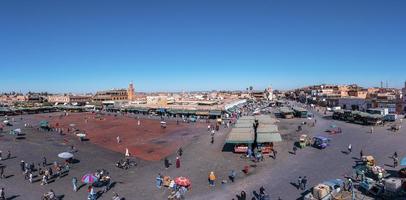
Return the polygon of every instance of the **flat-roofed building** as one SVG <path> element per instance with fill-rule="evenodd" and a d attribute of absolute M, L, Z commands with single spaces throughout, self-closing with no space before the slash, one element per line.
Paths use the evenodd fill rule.
<path fill-rule="evenodd" d="M 112 89 L 114 90 L 101 91 L 97 92 L 95 96 L 93 97 L 93 101 L 99 102 L 104 101 L 123 101 L 128 100 L 128 96 L 127 91 L 126 89 Z"/>

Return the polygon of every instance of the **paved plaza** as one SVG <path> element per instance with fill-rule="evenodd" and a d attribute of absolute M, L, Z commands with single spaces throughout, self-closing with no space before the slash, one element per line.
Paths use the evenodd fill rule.
<path fill-rule="evenodd" d="M 184 176 L 189 177 L 192 182 L 192 188 L 186 195 L 186 199 L 206 200 L 211 199 L 236 199 L 235 195 L 245 190 L 251 200 L 253 190 L 258 191 L 262 185 L 273 199 L 282 199 L 286 200 L 299 199 L 304 191 L 297 190 L 294 184 L 299 176 L 307 176 L 309 188 L 328 179 L 342 178 L 353 173 L 352 168 L 361 150 L 367 155 L 373 155 L 376 159 L 378 165 L 383 166 L 390 172 L 398 169 L 393 169 L 391 155 L 396 151 L 400 157 L 406 156 L 405 146 L 406 142 L 405 129 L 401 130 L 396 134 L 388 130 L 388 127 L 376 127 L 373 134 L 369 133 L 369 127 L 332 120 L 315 111 L 317 122 L 315 127 L 306 126 L 302 132 L 296 132 L 296 128 L 304 121 L 313 121 L 308 119 L 282 119 L 277 123 L 285 140 L 276 144 L 277 156 L 275 160 L 267 156 L 263 162 L 253 163 L 243 156 L 222 151 L 227 134 L 230 130 L 222 126 L 219 132 L 215 134 L 214 143 L 210 144 L 210 136 L 205 123 L 181 123 L 180 132 L 191 132 L 192 137 L 182 138 L 188 141 L 175 144 L 181 144 L 184 152 L 181 158 L 181 165 L 179 169 L 175 168 L 176 148 L 168 148 L 168 158 L 173 165 L 166 170 L 161 156 L 159 160 L 153 160 L 144 159 L 145 153 L 135 159 L 138 165 L 127 170 L 116 168 L 114 163 L 124 157 L 124 152 L 102 145 L 107 144 L 112 145 L 115 141 L 115 137 L 109 136 L 102 140 L 113 140 L 100 144 L 96 138 L 100 135 L 90 136 L 90 140 L 81 142 L 74 136 L 38 130 L 35 123 L 42 117 L 38 115 L 21 116 L 24 118 L 15 117 L 14 127 L 7 127 L 0 139 L 0 149 L 4 156 L 8 150 L 12 152 L 12 158 L 0 161 L 1 165 L 5 166 L 5 174 L 7 178 L 0 180 L 0 186 L 5 188 L 8 199 L 36 200 L 41 198 L 42 194 L 52 189 L 63 199 L 87 199 L 86 187 L 80 188 L 78 192 L 73 192 L 71 181 L 73 177 L 81 178 L 85 173 L 92 173 L 99 169 L 104 169 L 108 171 L 114 184 L 110 191 L 101 195 L 98 199 L 111 199 L 113 192 L 116 192 L 126 199 L 143 200 L 158 199 L 167 199 L 168 191 L 164 189 L 158 189 L 155 185 L 155 178 L 159 173 L 173 177 Z M 30 183 L 24 178 L 19 165 L 20 161 L 40 163 L 45 155 L 50 163 L 55 161 L 64 162 L 56 156 L 61 152 L 68 151 L 72 145 L 77 149 L 75 156 L 79 163 L 72 164 L 69 174 L 44 186 L 40 186 L 39 177 L 34 177 L 34 183 Z M 310 135 L 323 135 L 332 138 L 331 145 L 326 149 L 320 150 L 310 147 L 298 151 L 296 155 L 289 153 L 301 133 L 306 133 Z M 7 133 L 9 129 L 21 128 L 25 138 L 18 139 Z M 325 132 L 333 124 L 343 129 L 343 134 L 331 135 Z M 215 187 L 208 187 L 207 176 L 211 171 L 215 172 L 217 179 Z M 231 170 L 235 170 L 237 174 L 235 183 L 220 184 L 222 180 L 228 180 L 228 176 Z M 241 171 L 245 165 L 253 165 L 251 172 L 245 176 Z M 344 153 L 350 143 L 353 147 L 353 152 L 348 155 Z M 361 194 L 357 194 L 358 199 L 369 199 Z M 126 116 L 118 116 L 118 120 L 128 120 Z M 23 127 L 27 123 L 32 123 L 34 127 Z M 176 126 L 176 121 L 167 125 Z M 176 141 L 183 140 L 177 137 Z M 86 131 L 92 135 L 91 130 Z M 102 187 L 95 190 L 101 191 Z"/>

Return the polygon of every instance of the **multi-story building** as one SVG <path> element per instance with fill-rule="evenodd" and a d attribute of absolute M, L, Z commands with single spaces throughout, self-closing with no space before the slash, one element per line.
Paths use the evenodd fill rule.
<path fill-rule="evenodd" d="M 66 104 L 64 103 L 79 104 L 84 104 L 91 101 L 91 96 L 70 95 L 69 95 L 53 95 L 47 97 L 49 103 L 61 103 Z"/>
<path fill-rule="evenodd" d="M 128 94 L 126 89 L 111 89 L 113 90 L 101 91 L 97 92 L 93 98 L 93 101 L 99 102 L 106 101 L 123 101 L 128 100 Z"/>

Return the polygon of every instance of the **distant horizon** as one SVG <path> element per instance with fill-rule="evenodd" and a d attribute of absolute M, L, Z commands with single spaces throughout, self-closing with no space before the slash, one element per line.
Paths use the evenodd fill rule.
<path fill-rule="evenodd" d="M 49 91 L 43 90 L 45 91 L 26 90 L 25 92 L 15 91 L 4 91 L 0 90 L 0 93 L 13 93 L 11 92 L 27 94 L 28 92 L 37 93 L 46 93 L 44 92 L 51 94 L 85 94 L 90 93 L 95 94 L 96 92 L 112 90 L 119 89 L 128 89 L 128 84 L 127 87 L 115 88 L 96 90 L 98 91 L 90 91 L 78 92 L 68 91 L 64 92 L 60 91 Z M 205 90 L 175 91 L 139 91 L 135 90 L 136 93 L 148 93 L 146 94 L 153 93 L 180 93 L 184 92 L 188 93 L 201 92 L 211 92 L 215 91 L 219 92 L 222 91 L 229 92 L 246 91 L 246 90 L 249 86 L 243 89 L 217 89 Z M 360 84 L 354 83 L 341 84 L 329 83 L 319 83 L 317 84 L 304 85 L 302 86 L 293 88 L 283 89 L 274 88 L 272 87 L 273 90 L 286 91 L 303 88 L 306 87 L 325 84 L 328 85 L 350 85 L 355 84 L 361 87 L 366 88 L 381 88 L 380 85 L 369 86 L 365 86 Z M 395 87 L 388 85 L 388 87 L 386 87 L 386 83 L 384 82 L 383 84 L 384 88 L 397 89 L 401 90 L 404 86 Z M 268 88 L 269 87 L 263 88 L 255 88 L 254 86 L 253 91 L 262 91 Z"/>
<path fill-rule="evenodd" d="M 402 88 L 406 72 L 406 11 L 406 1 L 385 1 L 379 0 L 335 1 L 315 0 L 291 2 L 285 1 L 254 1 L 250 2 L 237 0 L 210 1 L 138 1 L 102 2 L 94 0 L 82 1 L 64 1 L 45 0 L 38 2 L 0 1 L 1 46 L 0 51 L 0 91 L 45 91 L 63 93 L 71 92 L 76 93 L 93 92 L 110 88 L 125 88 L 130 80 L 134 81 L 135 89 L 147 92 L 168 91 L 178 92 L 185 91 L 229 90 L 245 89 L 250 86 L 263 89 L 271 86 L 276 89 L 285 90 L 308 85 L 333 82 L 337 84 L 354 83 L 368 87 L 379 86 L 381 81 L 389 81 L 389 87 Z"/>

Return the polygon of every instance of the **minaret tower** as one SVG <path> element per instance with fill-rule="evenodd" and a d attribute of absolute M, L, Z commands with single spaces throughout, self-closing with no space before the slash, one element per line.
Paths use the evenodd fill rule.
<path fill-rule="evenodd" d="M 130 101 L 134 101 L 135 99 L 135 91 L 132 80 L 129 84 L 128 90 L 127 92 L 128 96 L 128 100 Z"/>

